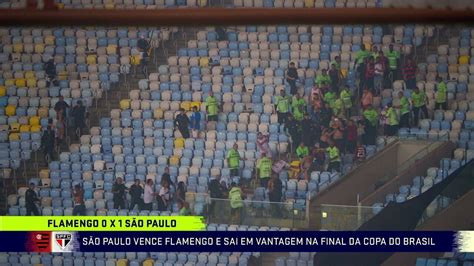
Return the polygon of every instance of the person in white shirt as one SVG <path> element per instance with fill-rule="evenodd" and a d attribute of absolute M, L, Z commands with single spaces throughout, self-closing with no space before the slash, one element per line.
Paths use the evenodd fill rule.
<path fill-rule="evenodd" d="M 152 209 L 153 201 L 156 194 L 154 191 L 153 184 L 154 184 L 152 179 L 148 179 L 145 186 L 144 191 L 144 199 L 143 197 L 144 203 L 143 210 L 146 210 L 151 211 Z"/>
<path fill-rule="evenodd" d="M 374 79 L 374 83 L 375 95 L 380 95 L 380 93 L 382 89 L 383 79 L 385 70 L 385 66 L 383 61 L 381 57 L 377 58 L 374 68 L 374 75 L 375 73 Z"/>
<path fill-rule="evenodd" d="M 158 202 L 158 210 L 161 211 L 166 211 L 168 207 L 168 205 L 170 198 L 170 185 L 167 181 L 163 182 L 159 192 L 159 197 L 157 198 Z"/>

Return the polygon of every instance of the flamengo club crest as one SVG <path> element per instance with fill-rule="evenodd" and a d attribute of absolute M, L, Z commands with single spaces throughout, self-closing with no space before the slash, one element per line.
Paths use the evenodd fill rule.
<path fill-rule="evenodd" d="M 66 248 L 70 243 L 72 239 L 72 234 L 70 233 L 56 233 L 55 236 L 55 241 L 58 246 L 63 250 L 67 249 Z"/>

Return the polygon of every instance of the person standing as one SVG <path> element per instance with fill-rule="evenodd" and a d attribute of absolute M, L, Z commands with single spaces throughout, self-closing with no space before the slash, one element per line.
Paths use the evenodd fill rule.
<path fill-rule="evenodd" d="M 296 148 L 296 153 L 297 157 L 301 160 L 305 157 L 309 155 L 309 151 L 308 147 L 303 143 L 305 142 L 301 142 L 297 149 Z"/>
<path fill-rule="evenodd" d="M 447 110 L 447 86 L 446 84 L 440 76 L 438 76 L 437 79 L 436 102 L 435 100 L 435 110 L 440 110 L 438 109 Z"/>
<path fill-rule="evenodd" d="M 327 171 L 329 172 L 333 172 L 334 171 L 339 172 L 340 170 L 340 162 L 341 164 L 340 152 L 338 148 L 336 146 L 334 142 L 330 142 L 330 147 L 327 148 L 327 150 L 329 157 L 329 163 Z"/>
<path fill-rule="evenodd" d="M 290 62 L 289 67 L 286 72 L 286 79 L 288 83 L 290 86 L 290 91 L 291 95 L 295 95 L 297 92 L 297 88 L 296 84 L 298 77 L 298 75 L 296 67 L 294 62 Z"/>
<path fill-rule="evenodd" d="M 73 216 L 85 216 L 86 214 L 86 210 L 84 200 L 84 191 L 82 187 L 78 184 L 76 185 L 75 186 L 73 192 L 74 201 Z"/>
<path fill-rule="evenodd" d="M 183 181 L 179 181 L 181 182 L 178 182 L 174 198 L 175 201 L 180 202 L 185 202 L 186 194 L 186 186 L 184 182 Z"/>
<path fill-rule="evenodd" d="M 48 125 L 47 130 L 44 131 L 42 136 L 41 139 L 41 147 L 44 153 L 45 159 L 46 162 L 55 160 L 54 159 L 55 137 L 55 134 L 50 125 L 49 127 Z"/>
<path fill-rule="evenodd" d="M 269 196 L 269 200 L 271 205 L 271 209 L 272 215 L 275 218 L 282 218 L 281 210 L 280 205 L 282 198 L 282 183 L 280 179 L 279 179 L 277 175 L 273 175 L 272 179 L 270 180 L 268 184 Z"/>
<path fill-rule="evenodd" d="M 331 78 L 328 74 L 327 71 L 328 73 L 327 69 L 322 69 L 321 72 L 321 74 L 316 76 L 315 80 L 315 84 L 316 84 L 318 88 L 324 88 L 328 87 L 331 83 Z"/>
<path fill-rule="evenodd" d="M 226 157 L 228 166 L 230 170 L 230 173 L 231 177 L 240 176 L 239 172 L 240 164 L 241 157 L 238 151 L 238 147 L 237 143 L 234 143 L 233 147 L 229 150 Z"/>
<path fill-rule="evenodd" d="M 363 144 L 368 145 L 375 145 L 376 133 L 376 128 L 378 119 L 378 115 L 377 111 L 372 107 L 374 106 L 370 106 L 363 112 L 364 122 L 364 129 L 363 140 Z"/>
<path fill-rule="evenodd" d="M 416 66 L 412 60 L 411 58 L 408 58 L 403 68 L 403 73 L 406 86 L 407 89 L 412 90 L 416 87 Z"/>
<path fill-rule="evenodd" d="M 412 98 L 413 105 L 414 121 L 414 126 L 418 126 L 419 121 L 420 117 L 420 111 L 422 112 L 425 119 L 428 118 L 428 111 L 426 106 L 428 103 L 428 99 L 424 91 L 422 91 L 417 87 L 415 87 L 415 89 L 411 96 Z"/>
<path fill-rule="evenodd" d="M 129 211 L 133 210 L 136 207 L 134 206 L 138 206 L 138 210 L 141 210 L 143 206 L 143 201 L 141 197 L 144 192 L 144 189 L 141 187 L 139 179 L 135 179 L 135 180 L 134 184 L 130 187 L 129 191 L 130 197 L 131 195 L 131 200 L 129 208 Z"/>
<path fill-rule="evenodd" d="M 81 100 L 78 100 L 76 105 L 73 108 L 71 114 L 73 118 L 74 126 L 73 128 L 77 138 L 81 138 L 83 130 L 85 127 L 86 110 L 84 106 L 83 105 Z"/>
<path fill-rule="evenodd" d="M 261 153 L 265 153 L 269 156 L 272 157 L 271 148 L 270 150 L 269 143 L 269 138 L 268 134 L 263 134 L 260 132 L 258 132 L 257 135 L 257 139 L 256 143 L 258 148 L 258 151 Z"/>
<path fill-rule="evenodd" d="M 385 70 L 385 65 L 384 58 L 382 57 L 378 57 L 376 60 L 374 68 L 374 87 L 375 95 L 380 95 L 381 92 L 383 87 L 383 82 Z"/>
<path fill-rule="evenodd" d="M 207 116 L 207 122 L 217 122 L 218 118 L 218 113 L 219 105 L 217 100 L 212 91 L 212 89 L 209 93 L 208 97 L 207 97 L 205 102 L 206 106 Z"/>
<path fill-rule="evenodd" d="M 306 111 L 306 102 L 301 97 L 299 93 L 296 93 L 293 97 L 291 105 L 292 107 L 292 114 L 294 119 L 298 121 L 301 121 L 303 118 L 304 114 Z"/>
<path fill-rule="evenodd" d="M 280 124 L 285 124 L 289 115 L 291 98 L 290 97 L 286 95 L 286 93 L 284 89 L 280 90 L 280 95 L 275 97 L 275 108 L 277 112 L 278 122 Z"/>
<path fill-rule="evenodd" d="M 340 93 L 340 97 L 338 97 L 342 100 L 344 111 L 345 109 L 345 114 L 346 118 L 350 118 L 351 114 L 352 104 L 352 96 L 350 92 L 347 87 L 343 87 Z"/>
<path fill-rule="evenodd" d="M 387 115 L 386 113 L 388 120 L 388 130 L 387 135 L 389 136 L 393 136 L 397 134 L 399 125 L 399 121 L 397 113 L 395 109 L 392 105 L 392 103 L 390 103 L 388 104 Z"/>
<path fill-rule="evenodd" d="M 114 209 L 125 209 L 125 194 L 126 188 L 121 177 L 117 177 L 115 184 L 113 186 L 112 191 L 113 195 Z"/>
<path fill-rule="evenodd" d="M 234 182 L 232 182 L 231 187 L 228 198 L 230 200 L 231 214 L 231 218 L 235 223 L 240 224 L 242 220 L 243 196 L 244 197 L 243 193 L 240 187 Z"/>
<path fill-rule="evenodd" d="M 52 85 L 54 86 L 57 82 L 56 77 L 57 79 L 57 74 L 56 67 L 53 57 L 46 62 L 44 67 L 46 75 L 47 75 L 47 85 L 48 87 Z"/>
<path fill-rule="evenodd" d="M 25 195 L 25 199 L 26 215 L 30 217 L 32 213 L 35 216 L 40 216 L 36 203 L 40 201 L 35 190 L 35 185 L 34 183 L 30 183 L 29 188 L 26 190 Z"/>
<path fill-rule="evenodd" d="M 147 179 L 147 181 L 144 190 L 144 195 L 143 202 L 144 200 L 143 210 L 146 210 L 151 211 L 153 206 L 153 201 L 156 194 L 154 191 L 153 183 L 154 183 L 152 179 Z"/>
<path fill-rule="evenodd" d="M 180 112 L 175 119 L 174 122 L 175 127 L 177 127 L 182 136 L 182 137 L 186 139 L 190 137 L 189 130 L 189 126 L 190 122 L 189 118 L 186 114 L 184 109 L 182 108 L 181 107 Z"/>
<path fill-rule="evenodd" d="M 361 88 L 361 90 L 365 88 L 366 87 L 372 92 L 374 93 L 374 84 L 375 70 L 375 66 L 373 57 L 367 57 L 366 59 L 365 78 L 364 88 Z"/>
<path fill-rule="evenodd" d="M 158 205 L 158 210 L 161 211 L 165 211 L 168 209 L 170 198 L 170 184 L 167 182 L 163 182 L 157 197 Z"/>
<path fill-rule="evenodd" d="M 400 52 L 395 50 L 393 44 L 390 44 L 389 47 L 389 52 L 388 50 L 387 55 L 389 66 L 389 70 L 392 75 L 392 80 L 397 80 L 399 75 L 398 74 L 399 62 L 400 56 Z"/>
<path fill-rule="evenodd" d="M 199 138 L 200 130 L 201 116 L 201 112 L 199 112 L 196 106 L 193 106 L 192 110 L 193 112 L 190 119 L 190 126 L 192 130 L 193 137 L 195 138 Z"/>
<path fill-rule="evenodd" d="M 293 119 L 292 115 L 289 115 L 288 118 L 287 125 L 286 123 L 286 128 L 291 138 L 292 150 L 293 152 L 296 148 L 296 144 L 297 145 L 300 143 L 301 139 L 301 128 L 299 124 L 296 120 Z"/>
<path fill-rule="evenodd" d="M 210 199 L 209 216 L 213 218 L 220 216 L 217 214 L 221 211 L 223 200 L 225 197 L 225 193 L 222 186 L 220 184 L 218 179 L 214 178 L 212 179 L 211 179 L 208 185 L 210 195 Z"/>
<path fill-rule="evenodd" d="M 66 117 L 67 111 L 68 108 L 70 107 L 68 103 L 64 100 L 64 96 L 62 95 L 60 95 L 58 100 L 55 105 L 54 108 L 55 111 L 58 112 L 61 110 L 62 110 L 64 117 Z"/>
<path fill-rule="evenodd" d="M 305 144 L 306 147 L 312 147 L 314 144 L 315 139 L 319 139 L 319 135 L 320 135 L 315 125 L 307 113 L 304 116 L 304 118 L 301 123 L 301 129 L 302 127 L 301 136 L 301 142 Z"/>
<path fill-rule="evenodd" d="M 410 126 L 409 119 L 411 110 L 410 109 L 410 103 L 408 99 L 404 96 L 403 92 L 400 91 L 398 95 L 399 95 L 400 101 L 400 107 L 399 105 L 400 111 L 400 127 L 405 128 L 409 128 Z"/>
<path fill-rule="evenodd" d="M 268 180 L 270 179 L 272 172 L 272 168 L 273 164 L 272 159 L 268 158 L 265 153 L 261 153 L 261 157 L 257 162 L 257 167 L 258 176 L 260 180 L 260 186 L 263 187 L 267 187 Z"/>
<path fill-rule="evenodd" d="M 340 70 L 337 68 L 335 64 L 331 64 L 331 68 L 329 72 L 329 74 L 331 82 L 331 90 L 337 94 L 339 93 L 339 88 L 341 84 L 341 81 L 342 79 Z"/>

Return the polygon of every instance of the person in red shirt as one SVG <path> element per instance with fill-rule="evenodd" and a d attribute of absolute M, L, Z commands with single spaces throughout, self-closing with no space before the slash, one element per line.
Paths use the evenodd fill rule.
<path fill-rule="evenodd" d="M 417 68 L 412 59 L 410 58 L 408 58 L 403 68 L 403 73 L 406 86 L 407 89 L 412 90 L 416 87 L 416 74 Z"/>
<path fill-rule="evenodd" d="M 346 129 L 347 133 L 346 152 L 349 153 L 353 154 L 355 152 L 358 136 L 357 131 L 357 127 L 353 120 L 349 120 Z"/>
<path fill-rule="evenodd" d="M 374 86 L 375 68 L 374 61 L 373 57 L 367 57 L 366 59 L 365 78 L 365 85 L 372 93 L 374 90 Z"/>

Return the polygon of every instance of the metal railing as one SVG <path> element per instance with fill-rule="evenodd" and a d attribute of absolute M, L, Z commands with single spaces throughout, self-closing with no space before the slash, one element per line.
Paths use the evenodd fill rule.
<path fill-rule="evenodd" d="M 333 230 L 337 231 L 352 230 L 356 230 L 363 224 L 369 220 L 376 215 L 380 208 L 365 206 L 337 205 L 323 204 L 320 207 L 321 226 L 321 230 Z"/>

